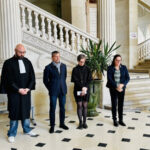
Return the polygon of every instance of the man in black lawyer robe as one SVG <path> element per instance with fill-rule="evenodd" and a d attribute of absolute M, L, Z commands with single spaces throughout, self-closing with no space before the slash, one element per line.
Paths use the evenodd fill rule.
<path fill-rule="evenodd" d="M 14 137 L 16 136 L 17 132 L 18 124 L 18 120 L 21 120 L 22 125 L 24 133 L 25 133 L 32 136 L 36 134 L 31 131 L 29 118 L 30 118 L 31 98 L 31 90 L 35 90 L 35 75 L 33 67 L 30 61 L 26 58 L 24 56 L 26 52 L 24 47 L 22 44 L 18 44 L 15 49 L 15 55 L 11 58 L 5 61 L 3 65 L 2 72 L 0 88 L 0 93 L 6 93 L 8 97 L 8 107 L 10 122 L 10 128 L 8 132 L 8 141 L 12 143 L 13 141 L 14 143 Z"/>

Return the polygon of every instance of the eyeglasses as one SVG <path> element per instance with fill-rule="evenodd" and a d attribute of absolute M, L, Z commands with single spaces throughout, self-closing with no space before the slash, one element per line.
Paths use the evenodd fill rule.
<path fill-rule="evenodd" d="M 27 51 L 20 52 L 22 51 L 16 51 L 21 54 L 25 54 L 26 52 Z"/>

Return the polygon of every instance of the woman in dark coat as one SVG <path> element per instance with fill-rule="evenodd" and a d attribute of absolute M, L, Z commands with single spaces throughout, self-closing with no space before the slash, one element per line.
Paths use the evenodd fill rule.
<path fill-rule="evenodd" d="M 118 54 L 114 56 L 113 60 L 112 65 L 108 67 L 107 74 L 107 80 L 108 78 L 107 85 L 106 85 L 109 89 L 111 98 L 112 108 L 112 116 L 114 124 L 114 126 L 118 127 L 118 124 L 116 116 L 116 112 L 117 102 L 118 104 L 118 110 L 119 120 L 119 124 L 123 126 L 126 126 L 124 122 L 123 121 L 123 108 L 125 92 L 126 86 L 130 79 L 128 71 L 126 67 L 127 66 L 122 65 L 121 63 L 122 59 L 120 55 Z"/>
<path fill-rule="evenodd" d="M 89 68 L 85 65 L 85 61 L 86 61 L 85 55 L 81 54 L 77 57 L 78 64 L 77 66 L 73 68 L 71 80 L 71 82 L 74 82 L 74 95 L 77 105 L 77 112 L 79 120 L 79 124 L 78 129 L 87 128 L 88 128 L 87 123 L 86 125 L 87 109 L 87 105 L 89 100 L 90 92 L 89 85 L 92 79 L 91 73 Z M 82 119 L 83 116 L 83 121 Z"/>

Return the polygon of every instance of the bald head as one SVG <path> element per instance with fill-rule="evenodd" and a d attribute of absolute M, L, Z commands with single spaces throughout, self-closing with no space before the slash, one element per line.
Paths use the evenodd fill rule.
<path fill-rule="evenodd" d="M 15 50 L 15 55 L 19 58 L 23 58 L 26 52 L 25 47 L 21 44 L 17 44 Z"/>

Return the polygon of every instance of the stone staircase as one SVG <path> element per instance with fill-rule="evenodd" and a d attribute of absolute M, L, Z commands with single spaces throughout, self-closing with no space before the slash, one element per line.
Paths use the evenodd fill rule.
<path fill-rule="evenodd" d="M 134 69 L 129 69 L 130 72 L 135 73 L 149 73 L 150 69 L 150 59 L 145 59 L 145 60 L 141 62 L 136 66 L 135 65 Z"/>
<path fill-rule="evenodd" d="M 135 74 L 130 73 L 131 80 L 130 81 L 127 87 L 126 92 L 125 98 L 124 109 L 129 111 L 140 110 L 138 111 L 144 110 L 148 110 L 150 107 L 150 81 L 149 74 L 143 73 L 133 73 Z"/>

